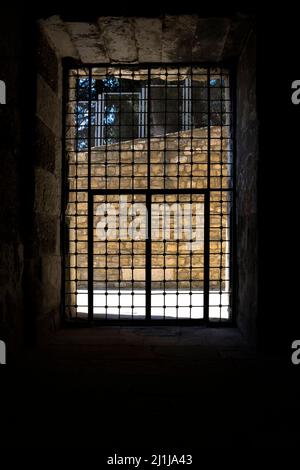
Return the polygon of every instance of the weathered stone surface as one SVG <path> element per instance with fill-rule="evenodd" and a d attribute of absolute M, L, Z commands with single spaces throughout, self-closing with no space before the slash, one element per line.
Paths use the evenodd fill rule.
<path fill-rule="evenodd" d="M 39 68 L 37 78 L 37 101 L 34 132 L 30 175 L 32 179 L 30 184 L 35 186 L 26 217 L 26 261 L 24 267 L 23 283 L 24 287 L 24 308 L 28 316 L 26 320 L 32 335 L 32 340 L 37 340 L 41 335 L 43 328 L 49 329 L 54 317 L 58 318 L 61 302 L 60 293 L 60 222 L 61 204 L 60 200 L 61 188 L 60 172 L 61 162 L 61 134 L 62 120 L 61 113 L 62 83 L 62 68 L 57 51 L 53 45 L 50 36 L 46 37 L 45 29 L 40 27 L 39 48 L 41 56 L 39 60 Z"/>
<path fill-rule="evenodd" d="M 141 62 L 162 62 L 162 20 L 157 18 L 134 18 L 135 31 L 135 35 L 138 54 L 138 60 L 141 64 Z"/>
<path fill-rule="evenodd" d="M 66 27 L 70 34 L 72 40 L 78 52 L 80 59 L 83 63 L 105 63 L 109 61 L 106 51 L 105 44 L 97 24 L 89 23 L 70 22 L 66 23 Z"/>
<path fill-rule="evenodd" d="M 135 39 L 133 19 L 129 18 L 111 17 L 101 17 L 98 21 L 99 26 L 104 38 L 108 56 L 112 62 L 136 62 L 138 59 L 138 53 Z"/>
<path fill-rule="evenodd" d="M 35 194 L 34 211 L 43 213 L 51 215 L 51 216 L 60 214 L 60 196 L 59 185 L 55 175 L 46 170 L 42 168 L 35 168 Z"/>
<path fill-rule="evenodd" d="M 226 18 L 207 18 L 209 19 L 198 18 L 192 53 L 193 60 L 216 61 L 222 60 L 222 54 L 228 31 L 230 24 L 230 20 Z"/>
<path fill-rule="evenodd" d="M 238 16 L 232 19 L 230 25 L 224 46 L 222 55 L 222 59 L 225 60 L 231 59 L 239 55 L 244 45 L 247 35 L 250 31 L 253 24 L 253 18 L 245 16 Z"/>
<path fill-rule="evenodd" d="M 37 144 L 38 154 L 33 157 L 26 130 L 35 124 L 31 119 L 30 106 L 35 97 L 24 84 L 29 84 L 25 79 L 34 70 L 35 62 L 31 60 L 32 49 L 19 31 L 26 31 L 26 21 L 19 15 L 16 21 L 6 21 L 5 17 L 1 17 L 1 30 L 5 39 L 1 44 L 1 70 L 7 83 L 8 99 L 6 107 L 1 109 L 1 122 L 2 136 L 0 144 L 2 158 L 0 236 L 1 240 L 0 305 L 1 335 L 4 330 L 12 332 L 12 336 L 16 338 L 18 329 L 22 327 L 22 319 L 36 315 L 39 322 L 49 328 L 53 318 L 57 318 L 60 302 L 59 263 L 60 220 L 56 213 L 56 190 L 52 174 L 58 168 L 53 165 L 53 135 L 56 142 L 55 157 L 58 164 L 61 156 L 57 147 L 60 136 L 61 117 L 60 84 L 61 67 L 50 50 L 53 44 L 58 56 L 80 58 L 74 43 L 62 22 L 49 19 L 43 20 L 49 41 L 40 40 L 39 75 L 37 82 L 37 109 L 38 119 Z M 240 144 L 239 176 L 238 183 L 245 195 L 238 200 L 238 224 L 241 229 L 239 236 L 242 248 L 239 254 L 239 270 L 241 286 L 241 310 L 248 305 L 239 321 L 244 331 L 255 328 L 255 321 L 251 320 L 252 310 L 256 308 L 255 293 L 255 234 L 256 224 L 255 199 L 256 181 L 253 175 L 256 170 L 256 135 L 254 105 L 253 47 L 248 45 L 240 62 L 240 85 L 244 90 L 238 97 L 242 129 L 238 137 Z M 137 20 L 128 20 L 124 29 L 119 19 L 112 19 L 107 41 L 113 53 L 106 61 L 124 61 L 148 60 L 152 41 L 155 51 L 154 20 L 144 20 L 149 30 L 142 40 L 142 28 Z M 191 57 L 195 60 L 213 60 L 217 57 L 237 57 L 240 45 L 245 41 L 244 28 L 237 23 L 228 31 L 228 48 L 225 43 L 223 56 L 213 50 L 208 42 L 197 39 L 196 44 L 204 45 L 202 52 Z M 98 48 L 98 32 L 92 28 L 81 41 L 81 60 L 90 61 L 91 55 L 98 63 L 102 60 L 99 52 L 106 43 L 106 38 L 100 36 Z M 184 57 L 191 35 L 190 29 L 176 42 L 177 52 L 173 54 L 176 60 L 189 61 L 189 50 Z M 31 173 L 37 175 L 35 205 L 28 208 L 27 192 L 33 191 L 32 182 L 26 179 Z M 136 168 L 137 175 L 142 175 L 145 156 L 142 146 L 135 149 L 140 155 L 140 161 Z M 185 164 L 184 171 L 191 172 L 191 164 L 188 158 L 189 149 L 181 149 Z M 173 148 L 169 148 L 169 173 L 175 173 L 175 154 L 171 154 Z M 161 156 L 158 152 L 154 178 L 159 177 Z M 26 262 L 33 265 L 32 269 L 24 271 L 24 242 L 26 246 Z M 188 264 L 184 257 L 179 261 L 185 277 Z M 205 168 L 193 168 L 198 176 L 204 175 Z M 133 179 L 126 169 L 124 184 Z M 205 147 L 198 155 L 204 165 Z M 170 255 L 168 269 L 174 268 L 174 259 Z M 131 244 L 123 244 L 127 254 L 131 253 Z M 115 256 L 117 247 L 111 244 L 111 255 Z M 20 226 L 21 215 L 26 221 L 22 231 Z M 23 295 L 28 299 L 24 316 Z M 111 36 L 120 38 L 115 44 L 111 40 Z M 157 269 L 161 269 L 161 259 L 157 259 Z M 20 149 L 21 136 L 24 141 L 21 154 Z M 143 246 L 134 253 L 144 253 Z M 115 169 L 112 178 L 118 176 L 118 169 Z M 160 20 L 156 19 L 156 23 L 158 34 Z M 80 257 L 80 263 L 84 266 L 86 260 Z M 24 198 L 26 213 L 22 215 Z M 217 162 L 219 149 L 215 148 Z M 130 148 L 127 155 L 133 155 Z M 40 167 L 35 173 L 34 166 Z M 84 50 L 84 40 L 88 45 Z M 26 175 L 21 173 L 26 167 Z M 25 109 L 21 110 L 20 101 Z M 34 220 L 31 227 L 31 216 Z M 156 52 L 152 60 L 156 60 Z M 31 229 L 33 234 L 30 240 Z"/>
<path fill-rule="evenodd" d="M 36 113 L 39 118 L 43 121 L 46 126 L 54 132 L 54 134 L 59 135 L 59 130 L 61 126 L 60 103 L 58 97 L 51 88 L 42 77 L 38 74 L 37 81 L 37 108 Z"/>
<path fill-rule="evenodd" d="M 56 54 L 57 54 L 61 57 L 71 57 L 75 59 L 80 59 L 78 51 L 75 46 L 74 42 L 72 40 L 65 24 L 58 15 L 54 15 L 39 22 L 45 34 L 49 37 L 51 42 L 54 46 Z"/>
<path fill-rule="evenodd" d="M 41 282 L 44 287 L 43 290 L 43 307 L 42 311 L 49 312 L 56 308 L 60 305 L 60 296 L 61 274 L 61 256 L 44 256 L 41 261 Z"/>
<path fill-rule="evenodd" d="M 22 259 L 23 253 L 23 249 L 22 244 L 3 243 L 0 252 L 0 282 L 1 290 L 11 283 L 9 282 L 12 281 L 15 285 L 11 287 L 16 287 L 16 284 L 20 283 L 22 279 L 23 263 Z"/>
<path fill-rule="evenodd" d="M 183 131 L 151 140 L 151 187 L 163 190 L 164 186 L 169 189 L 177 189 L 179 174 L 180 178 L 180 188 L 194 188 L 205 189 L 207 185 L 207 143 L 208 137 L 207 128 L 199 128 L 192 131 Z M 123 142 L 120 150 L 119 144 L 111 144 L 106 147 L 93 148 L 91 156 L 92 162 L 92 178 L 91 183 L 93 189 L 117 189 L 119 184 L 122 189 L 137 188 L 145 189 L 147 185 L 147 167 L 146 163 L 148 139 L 137 139 Z M 153 260 L 152 279 L 157 282 L 156 288 L 163 288 L 164 278 L 170 288 L 190 288 L 189 278 L 193 276 L 192 286 L 196 288 L 203 287 L 203 257 L 201 244 L 190 253 L 186 243 L 178 247 L 176 241 L 171 240 L 164 245 L 156 235 L 152 233 L 155 240 L 153 244 Z M 95 245 L 94 260 L 95 279 L 103 289 L 105 280 L 111 288 L 118 287 L 120 281 L 123 287 L 131 288 L 131 281 L 145 282 L 145 259 L 144 254 L 145 246 L 132 246 L 129 238 L 120 243 L 116 242 L 100 243 Z M 211 231 L 212 247 L 210 278 L 211 278 L 211 289 L 218 289 L 225 286 L 222 280 L 228 277 L 220 266 L 228 266 L 230 261 L 219 253 L 228 251 L 226 231 L 228 206 L 224 203 L 222 209 L 219 202 L 212 201 Z M 228 166 L 219 164 L 226 161 L 227 140 L 221 136 L 226 137 L 225 130 L 217 126 L 211 126 L 210 132 L 211 140 L 211 187 L 221 187 L 221 177 L 223 188 L 229 187 Z M 69 236 L 70 240 L 86 240 L 88 236 L 87 207 L 86 201 L 69 200 L 67 213 L 70 227 Z M 70 268 L 69 274 L 73 280 L 78 279 L 82 288 L 86 288 L 88 258 L 86 245 L 71 243 L 68 264 Z M 74 181 L 75 169 L 71 164 L 69 170 L 70 188 L 77 189 L 87 189 L 87 168 L 88 156 L 87 152 L 79 152 L 77 156 L 76 174 L 81 177 Z M 107 198 L 118 215 L 119 196 Z M 153 201 L 153 213 L 155 205 L 158 205 L 164 201 L 157 196 Z M 106 201 L 105 197 L 98 197 L 97 202 Z M 171 232 L 174 227 L 174 222 L 170 221 Z M 76 292 L 75 281 L 71 291 Z M 184 202 L 183 196 L 179 202 Z M 177 261 L 177 251 L 180 255 Z M 167 268 L 164 274 L 164 264 Z M 97 225 L 97 216 L 94 221 Z M 174 196 L 171 203 L 175 202 Z M 158 231 L 158 237 L 162 233 Z"/>
<path fill-rule="evenodd" d="M 34 255 L 42 255 L 59 254 L 60 228 L 59 219 L 55 216 L 43 213 L 35 213 L 34 220 L 32 245 L 31 250 Z"/>
<path fill-rule="evenodd" d="M 58 60 L 56 55 L 54 51 L 49 44 L 46 36 L 43 31 L 39 27 L 38 32 L 38 39 L 37 62 L 37 68 L 38 72 L 52 89 L 56 94 L 58 90 Z"/>
<path fill-rule="evenodd" d="M 37 117 L 35 127 L 35 137 L 34 146 L 35 164 L 40 167 L 53 173 L 56 168 L 56 138 L 53 132 L 44 124 L 42 120 Z"/>
<path fill-rule="evenodd" d="M 31 306 L 34 316 L 34 321 L 37 322 L 39 318 L 47 316 L 49 318 L 52 311 L 55 310 L 59 310 L 60 302 L 61 269 L 61 263 L 60 256 L 52 255 L 47 256 L 38 256 L 27 261 L 27 268 L 28 276 L 30 276 L 30 284 L 27 285 L 27 293 L 31 298 Z"/>
<path fill-rule="evenodd" d="M 249 18 L 238 15 L 230 18 L 202 18 L 197 15 L 167 15 L 162 18 L 99 17 L 97 21 L 100 31 L 94 23 L 82 22 L 70 22 L 64 23 L 57 15 L 42 21 L 42 26 L 51 40 L 61 57 L 68 57 L 79 58 L 84 62 L 98 63 L 117 62 L 129 63 L 134 62 L 185 62 L 190 60 L 199 61 L 217 61 L 238 56 L 245 38 L 249 30 Z"/>
<path fill-rule="evenodd" d="M 192 60 L 192 47 L 198 19 L 196 15 L 183 15 L 181 16 L 166 16 L 163 21 L 162 53 L 162 62 L 179 62 Z"/>
<path fill-rule="evenodd" d="M 160 188 L 166 187 L 173 189 L 177 187 L 177 175 L 184 176 L 182 183 L 186 188 L 205 188 L 207 171 L 207 128 L 193 129 L 192 136 L 190 131 L 183 131 L 179 133 L 171 133 L 164 137 L 151 140 L 151 175 L 153 187 Z M 106 183 L 110 189 L 114 189 L 115 185 L 119 185 L 119 176 L 121 176 L 120 184 L 123 189 L 134 187 L 142 189 L 146 187 L 147 157 L 147 139 L 136 139 L 132 141 L 123 141 L 120 149 L 119 144 L 109 144 L 109 162 L 107 162 L 107 155 L 105 147 L 93 148 L 91 153 L 92 169 L 91 178 L 92 189 L 105 189 Z M 222 177 L 227 178 L 229 169 L 225 162 L 221 167 L 221 150 L 226 151 L 228 143 L 223 129 L 223 138 L 222 140 L 220 128 L 212 126 L 210 146 L 211 150 L 211 183 L 212 187 L 220 187 L 221 171 Z M 75 169 L 72 158 L 70 162 L 69 173 L 71 189 L 76 189 L 76 185 L 82 189 L 87 188 L 87 182 L 88 174 L 87 170 L 88 156 L 87 152 L 80 152 L 76 157 L 79 164 Z M 81 178 L 76 182 L 74 178 L 75 172 Z M 161 178 L 165 176 L 165 181 Z"/>

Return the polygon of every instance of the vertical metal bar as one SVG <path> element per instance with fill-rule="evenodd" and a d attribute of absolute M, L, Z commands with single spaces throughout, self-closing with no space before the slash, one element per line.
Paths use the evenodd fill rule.
<path fill-rule="evenodd" d="M 100 145 L 99 130 L 100 130 L 99 123 L 99 104 L 99 95 L 96 101 L 96 107 L 95 112 L 96 110 L 95 117 L 96 115 L 95 124 L 95 145 L 96 147 Z"/>
<path fill-rule="evenodd" d="M 94 203 L 93 199 L 93 195 L 91 191 L 88 194 L 88 319 L 91 323 L 93 320 L 93 310 L 94 297 L 93 293 L 94 289 L 94 283 L 93 276 L 94 278 L 93 259 L 94 244 L 93 235 L 93 203 Z"/>
<path fill-rule="evenodd" d="M 76 131 L 75 135 L 76 143 L 75 174 L 74 176 L 75 180 L 75 195 L 76 200 L 75 205 L 75 220 L 76 234 L 74 247 L 75 255 L 75 271 L 76 275 L 75 284 L 75 307 L 76 311 L 75 313 L 76 319 L 78 314 L 77 296 L 78 286 L 77 282 L 78 262 L 78 231 L 79 233 L 78 226 L 78 190 L 79 158 L 78 159 L 80 137 L 79 136 L 79 123 L 78 125 L 79 117 L 79 95 L 80 95 L 79 91 L 80 87 L 79 82 L 79 71 L 77 68 L 76 79 L 76 112 L 75 110 L 76 118 Z"/>
<path fill-rule="evenodd" d="M 234 322 L 236 321 L 237 313 L 237 294 L 238 290 L 237 261 L 237 223 L 236 200 L 236 109 L 235 105 L 236 101 L 236 74 L 234 74 L 232 68 L 230 68 L 229 73 L 230 103 L 230 107 L 232 119 L 230 129 L 232 141 L 232 191 L 229 193 L 232 199 L 231 203 L 230 238 L 230 288 L 231 296 L 230 294 L 231 317 L 230 319 Z"/>
<path fill-rule="evenodd" d="M 163 236 L 163 269 L 164 267 L 163 274 L 163 295 L 164 299 L 163 306 L 163 318 L 165 321 L 166 313 L 166 284 L 167 286 L 166 277 L 166 264 L 167 260 L 166 247 L 167 240 L 166 242 L 166 196 L 164 193 L 163 200 L 164 205 L 163 222 L 164 231 Z M 164 110 L 164 142 L 163 165 L 163 188 L 165 192 L 166 186 L 166 181 L 168 172 L 167 161 L 167 124 L 168 120 L 167 109 L 167 103 L 165 103 Z M 165 72 L 165 81 L 164 94 L 166 99 L 168 92 L 168 70 L 166 67 Z"/>
<path fill-rule="evenodd" d="M 210 154 L 211 146 L 210 123 L 210 67 L 207 70 L 207 186 L 208 190 L 205 195 L 205 207 L 204 230 L 204 320 L 209 323 L 209 300 L 210 278 L 210 165 L 211 161 Z"/>
<path fill-rule="evenodd" d="M 104 150 L 105 160 L 105 188 L 107 192 L 108 186 L 108 174 L 109 158 L 107 137 L 106 116 L 106 109 L 105 100 L 108 94 L 103 92 L 101 96 L 101 145 L 105 146 L 105 152 Z M 105 293 L 104 291 L 105 299 L 105 320 L 107 320 L 108 312 L 108 257 L 108 240 L 105 236 Z M 108 194 L 106 193 L 104 200 L 107 205 Z M 107 66 L 105 72 L 105 78 L 108 74 Z"/>
<path fill-rule="evenodd" d="M 151 225 L 152 220 L 151 219 L 152 215 L 151 206 L 152 200 L 151 193 L 148 191 L 146 195 L 147 219 L 147 228 L 146 251 L 146 320 L 151 320 L 151 302 L 152 280 L 152 267 L 151 263 L 152 259 L 151 230 Z"/>
<path fill-rule="evenodd" d="M 179 191 L 181 183 L 180 179 L 181 163 L 181 133 L 183 120 L 181 114 L 180 104 L 181 98 L 180 73 L 180 69 L 178 65 L 177 70 L 177 124 L 178 128 L 177 137 L 177 153 L 178 151 L 177 160 L 177 188 Z M 178 322 L 179 312 L 179 299 L 180 295 L 179 290 L 179 245 L 180 241 L 177 232 L 176 241 L 176 319 Z M 177 225 L 176 230 L 178 231 L 181 226 L 181 220 L 179 224 L 179 205 L 180 197 L 177 193 L 176 198 L 176 223 Z"/>
<path fill-rule="evenodd" d="M 147 125 L 148 107 L 148 87 L 145 87 L 144 90 L 144 109 L 143 126 L 143 136 L 144 138 L 147 137 Z"/>
<path fill-rule="evenodd" d="M 146 251 L 146 316 L 146 320 L 151 320 L 151 302 L 152 274 L 152 262 L 151 229 L 151 219 L 152 215 L 151 206 L 152 201 L 151 194 L 151 134 L 150 130 L 151 124 L 151 105 L 150 101 L 151 97 L 151 70 L 148 66 L 148 82 L 147 87 L 148 91 L 147 96 L 147 188 L 146 197 L 147 219 L 147 228 Z"/>
<path fill-rule="evenodd" d="M 103 94 L 99 94 L 98 96 L 97 107 L 97 128 L 96 132 L 97 138 L 97 146 L 100 146 L 104 144 L 103 131 L 104 122 L 103 113 Z"/>
<path fill-rule="evenodd" d="M 138 136 L 139 138 L 143 138 L 144 136 L 143 127 L 144 129 L 144 88 L 142 88 L 139 94 L 139 125 Z"/>
<path fill-rule="evenodd" d="M 191 76 L 188 81 L 188 95 L 189 99 L 188 104 L 189 102 L 188 113 L 188 126 L 187 131 L 190 127 L 191 129 L 192 121 L 192 81 L 193 67 L 191 67 Z"/>
<path fill-rule="evenodd" d="M 191 131 L 190 132 L 190 188 L 194 187 L 193 186 L 193 152 L 194 147 L 193 134 L 192 117 L 193 109 L 191 96 L 192 98 L 193 74 L 193 66 L 190 69 L 190 76 L 185 80 L 188 80 L 189 94 L 189 118 L 187 130 Z M 190 267 L 189 278 L 189 295 L 190 303 L 189 307 L 190 311 L 190 320 L 192 317 L 193 309 L 192 304 L 193 296 L 192 298 L 193 284 L 193 261 L 192 244 L 193 222 L 193 196 L 194 195 L 190 194 L 190 213 L 189 218 L 190 230 L 189 241 L 187 245 L 189 248 L 189 263 Z"/>
<path fill-rule="evenodd" d="M 108 237 L 105 237 L 105 293 L 104 291 L 105 299 L 105 319 L 107 319 L 108 303 L 108 287 L 107 289 L 108 282 Z M 105 171 L 107 174 L 107 154 L 105 154 Z M 108 196 L 106 193 L 105 198 L 102 199 L 101 197 L 102 202 L 105 201 L 105 204 L 107 204 L 107 200 Z"/>
<path fill-rule="evenodd" d="M 221 189 L 220 196 L 220 238 L 219 269 L 219 293 L 218 297 L 219 303 L 219 321 L 221 321 L 222 315 L 222 311 L 224 295 L 222 298 L 223 284 L 224 279 L 224 290 L 226 293 L 226 253 L 227 235 L 223 236 L 223 215 L 224 217 L 223 208 L 224 204 L 223 203 L 224 199 L 223 198 L 225 195 L 227 202 L 226 213 L 228 210 L 228 195 L 222 191 L 223 187 L 223 162 L 224 164 L 223 153 L 224 142 L 223 140 L 224 136 L 223 119 L 223 100 L 222 96 L 223 78 L 223 70 L 221 66 L 219 79 L 220 83 L 220 100 L 221 104 L 220 119 L 221 134 L 220 155 L 220 172 L 219 179 L 220 183 L 219 185 Z M 225 259 L 223 267 L 223 265 L 223 255 Z M 225 249 L 223 251 L 223 244 L 225 245 Z M 225 137 L 226 135 L 226 125 L 225 127 Z"/>
<path fill-rule="evenodd" d="M 104 98 L 105 94 L 101 94 L 100 97 L 100 130 L 99 128 L 100 136 L 100 145 L 104 145 L 105 141 L 104 130 L 104 111 L 105 113 L 104 106 L 105 105 Z"/>
<path fill-rule="evenodd" d="M 119 72 L 119 91 L 118 95 L 119 109 L 118 134 L 118 165 L 119 169 L 118 178 L 118 190 L 120 194 L 121 182 L 120 172 L 122 161 L 122 147 L 121 143 L 122 137 L 122 121 L 123 117 L 122 110 L 122 94 L 123 90 L 122 83 L 122 71 L 120 67 Z M 119 228 L 117 232 L 118 233 L 118 237 L 116 241 L 118 245 L 118 317 L 120 321 L 121 315 L 121 257 L 120 253 L 121 249 L 120 230 Z M 124 124 L 123 127 L 126 135 L 126 127 L 124 127 L 126 124 L 126 113 L 124 119 Z M 119 201 L 120 203 L 120 196 Z"/>
<path fill-rule="evenodd" d="M 92 70 L 93 69 L 89 68 L 89 90 L 88 113 L 88 320 L 91 322 L 93 319 L 93 293 L 94 289 L 93 272 L 93 242 L 94 244 L 93 235 L 93 196 L 91 192 L 91 123 L 92 101 L 91 91 L 92 85 Z"/>
<path fill-rule="evenodd" d="M 232 175 L 233 169 L 233 155 L 232 140 L 231 117 L 231 95 L 230 90 L 231 82 L 230 77 L 226 74 L 224 78 L 224 99 L 225 119 L 226 133 L 227 137 L 226 152 L 227 174 L 227 182 L 226 187 L 232 191 L 233 179 Z M 231 234 L 233 221 L 231 220 L 232 214 L 232 193 L 229 192 L 227 202 L 227 214 L 226 243 L 225 254 L 226 263 L 225 274 L 226 278 L 225 285 L 225 292 L 227 292 L 228 300 L 229 317 L 232 318 L 232 300 L 231 291 L 232 285 L 231 281 L 232 265 L 231 259 L 232 251 L 231 242 L 232 244 L 232 238 Z M 222 104 L 222 110 L 223 108 L 223 102 Z"/>
<path fill-rule="evenodd" d="M 209 290 L 210 280 L 209 269 L 210 271 L 209 262 L 209 258 L 210 252 L 209 254 L 210 236 L 210 204 L 209 199 L 210 197 L 209 192 L 206 192 L 204 202 L 204 300 L 203 304 L 204 306 L 204 319 L 207 323 L 209 320 Z"/>
<path fill-rule="evenodd" d="M 135 165 L 135 154 L 134 143 L 135 139 L 134 124 L 134 105 L 131 109 L 131 131 L 132 153 L 131 175 L 132 181 L 132 197 L 131 204 L 134 204 L 134 200 L 135 198 L 134 194 L 135 184 L 135 171 L 134 173 Z M 134 294 L 134 281 L 135 283 L 134 274 L 134 270 L 135 266 L 134 259 L 134 251 L 133 228 L 130 241 L 131 247 L 131 262 L 130 260 L 131 268 L 131 318 L 133 321 L 134 311 L 134 304 L 136 297 Z M 139 121 L 138 138 L 142 137 L 141 131 L 142 129 L 142 115 L 143 103 L 141 100 L 141 95 L 139 95 Z M 131 79 L 132 81 L 130 85 L 131 87 L 131 94 L 132 104 L 134 104 L 134 71 L 133 69 Z M 137 263 L 138 268 L 140 263 Z"/>

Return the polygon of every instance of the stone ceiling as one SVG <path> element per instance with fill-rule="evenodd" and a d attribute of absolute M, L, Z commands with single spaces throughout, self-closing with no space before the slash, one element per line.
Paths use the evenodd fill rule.
<path fill-rule="evenodd" d="M 160 18 L 126 17 L 100 17 L 92 22 L 63 21 L 60 16 L 56 15 L 39 21 L 41 27 L 47 35 L 61 57 L 70 57 L 85 63 L 126 63 L 161 62 L 186 62 L 191 61 L 198 62 L 216 62 L 237 58 L 254 21 L 250 16 L 237 15 L 230 17 L 224 17 L 202 18 L 197 15 L 165 16 Z"/>

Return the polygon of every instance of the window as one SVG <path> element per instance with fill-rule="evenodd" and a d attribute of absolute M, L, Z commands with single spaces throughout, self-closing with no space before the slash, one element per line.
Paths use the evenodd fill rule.
<path fill-rule="evenodd" d="M 234 202 L 232 115 L 229 71 L 222 67 L 177 67 L 173 66 L 143 67 L 123 66 L 70 69 L 67 96 L 65 149 L 68 186 L 66 201 L 65 290 L 65 309 L 67 317 L 72 319 L 134 321 L 229 321 L 232 317 L 233 276 L 232 271 L 232 218 Z"/>

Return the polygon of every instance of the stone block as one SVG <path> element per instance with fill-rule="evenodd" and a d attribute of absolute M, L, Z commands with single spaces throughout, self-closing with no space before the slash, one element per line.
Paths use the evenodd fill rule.
<path fill-rule="evenodd" d="M 135 30 L 135 36 L 137 45 L 138 57 L 138 61 L 142 63 L 149 62 L 161 62 L 162 58 L 162 20 L 158 18 L 134 18 Z"/>
<path fill-rule="evenodd" d="M 60 222 L 58 216 L 53 216 L 47 213 L 36 212 L 34 217 L 33 228 L 33 233 L 31 243 L 31 252 L 42 255 L 59 254 L 60 232 Z"/>
<path fill-rule="evenodd" d="M 41 213 L 48 214 L 52 216 L 59 216 L 60 212 L 60 193 L 59 186 L 57 178 L 53 174 L 46 170 L 37 167 L 35 170 L 35 195 L 34 210 Z"/>
<path fill-rule="evenodd" d="M 76 48 L 80 57 L 80 60 L 84 63 L 105 63 L 109 62 L 109 58 L 106 50 L 105 41 L 101 33 L 97 24 L 88 22 L 66 22 L 65 26 L 71 37 L 72 41 Z"/>
<path fill-rule="evenodd" d="M 58 69 L 58 60 L 54 50 L 50 45 L 47 37 L 42 29 L 38 27 L 38 38 L 37 61 L 37 71 L 43 78 L 55 93 L 59 92 L 58 91 L 58 82 L 59 78 Z"/>
<path fill-rule="evenodd" d="M 218 61 L 221 59 L 225 42 L 227 33 L 230 27 L 230 18 L 198 18 L 192 50 L 192 56 L 193 60 L 199 60 Z"/>
<path fill-rule="evenodd" d="M 47 127 L 53 131 L 54 135 L 60 135 L 61 127 L 61 104 L 58 97 L 41 75 L 37 75 L 37 98 L 36 111 L 37 115 L 44 123 Z"/>
<path fill-rule="evenodd" d="M 192 60 L 192 46 L 197 24 L 197 15 L 168 16 L 167 14 L 163 21 L 162 50 L 162 62 L 176 62 Z"/>
<path fill-rule="evenodd" d="M 46 126 L 42 120 L 37 117 L 36 119 L 35 128 L 34 154 L 34 160 L 36 165 L 52 173 L 56 172 L 55 171 L 56 163 L 56 139 L 54 133 Z"/>
<path fill-rule="evenodd" d="M 79 60 L 78 50 L 76 49 L 68 31 L 66 25 L 58 15 L 54 15 L 40 21 L 40 27 L 49 38 L 55 49 L 60 57 L 72 57 L 75 59 Z"/>
<path fill-rule="evenodd" d="M 107 54 L 112 62 L 137 62 L 138 58 L 138 53 L 135 39 L 133 18 L 111 17 L 100 17 L 98 20 L 98 24 L 105 39 Z"/>

